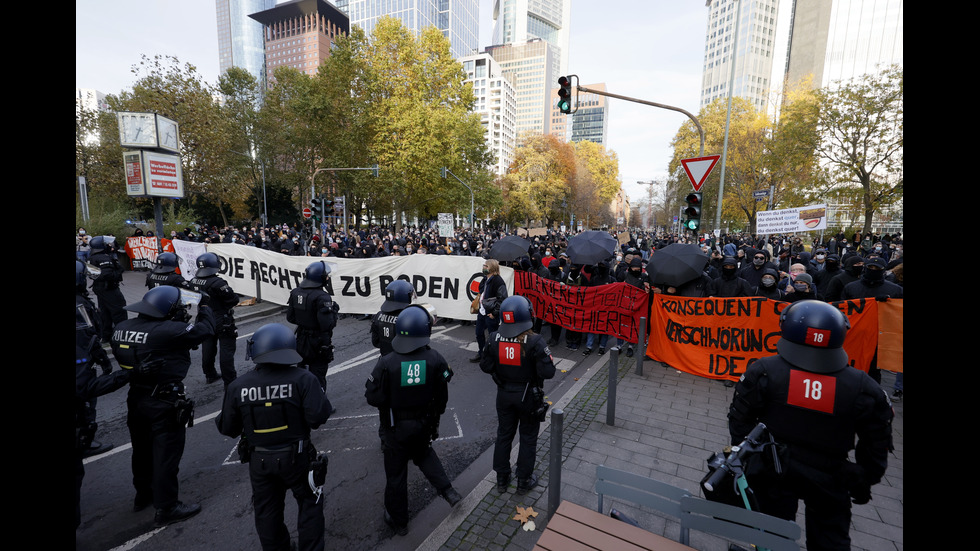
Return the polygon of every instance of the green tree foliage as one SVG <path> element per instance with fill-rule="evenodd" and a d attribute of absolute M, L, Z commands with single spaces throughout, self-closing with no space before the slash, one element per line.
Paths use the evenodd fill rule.
<path fill-rule="evenodd" d="M 829 171 L 829 182 L 821 191 L 827 194 L 838 188 L 857 190 L 864 217 L 863 233 L 870 233 L 875 212 L 903 197 L 903 112 L 903 69 L 898 66 L 891 66 L 878 73 L 843 82 L 815 91 L 811 99 L 794 106 L 794 114 L 802 124 L 811 124 L 817 129 L 820 139 L 815 142 L 815 152 Z"/>
<path fill-rule="evenodd" d="M 576 160 L 574 147 L 552 135 L 525 135 L 515 153 L 514 159 L 504 179 L 506 209 L 503 218 L 511 223 L 529 226 L 532 220 L 541 219 L 549 228 L 555 221 L 562 220 L 567 210 L 574 207 L 573 202 L 572 183 L 576 175 Z"/>

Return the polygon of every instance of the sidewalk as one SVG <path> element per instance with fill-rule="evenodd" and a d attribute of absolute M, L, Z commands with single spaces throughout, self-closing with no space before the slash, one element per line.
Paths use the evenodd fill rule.
<path fill-rule="evenodd" d="M 597 359 L 569 392 L 566 400 L 553 406 L 564 411 L 562 442 L 561 498 L 594 510 L 598 502 L 594 489 L 596 465 L 604 465 L 647 476 L 690 490 L 695 496 L 704 497 L 698 485 L 706 470 L 706 458 L 728 445 L 727 411 L 734 391 L 719 382 L 684 373 L 647 358 L 643 364 L 643 375 L 636 374 L 636 358 L 619 357 L 614 425 L 607 424 L 608 356 Z M 548 524 L 551 432 L 550 422 L 544 423 L 539 437 L 536 470 L 540 486 L 520 497 L 513 488 L 501 495 L 495 489 L 495 474 L 491 471 L 419 548 L 426 550 L 531 550 Z M 893 452 L 883 481 L 872 488 L 872 502 L 852 507 L 852 550 L 895 551 L 903 550 L 903 402 L 894 402 Z M 677 541 L 679 534 L 678 521 L 609 498 L 608 502 L 639 522 L 646 529 Z M 703 550 L 728 550 L 726 541 L 692 530 L 690 546 Z M 532 507 L 537 513 L 535 531 L 524 531 L 515 516 L 517 506 Z M 895 374 L 882 372 L 882 386 L 891 394 Z M 796 522 L 804 528 L 802 503 Z M 805 531 L 798 543 L 805 549 Z M 515 440 L 512 464 L 518 447 Z"/>

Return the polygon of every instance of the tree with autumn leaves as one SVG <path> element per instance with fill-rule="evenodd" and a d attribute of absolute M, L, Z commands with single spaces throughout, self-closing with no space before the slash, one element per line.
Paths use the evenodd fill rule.
<path fill-rule="evenodd" d="M 720 215 L 720 227 L 740 227 L 754 233 L 756 212 L 767 207 L 767 202 L 755 200 L 753 191 L 772 190 L 772 209 L 782 209 L 826 201 L 831 196 L 838 203 L 859 208 L 864 219 L 862 233 L 870 233 L 874 213 L 902 199 L 903 190 L 903 128 L 902 69 L 891 66 L 879 73 L 817 89 L 808 81 L 796 83 L 786 91 L 778 116 L 771 116 L 756 110 L 748 100 L 733 97 L 729 114 L 727 100 L 719 100 L 703 108 L 697 117 L 705 132 L 705 151 L 721 153 L 724 146 L 726 119 L 728 123 L 728 143 L 723 186 L 723 203 Z M 672 143 L 674 149 L 668 185 L 673 205 L 681 205 L 692 187 L 679 161 L 699 156 L 699 133 L 689 120 L 681 126 Z M 705 228 L 714 227 L 722 168 L 716 165 L 703 185 Z"/>

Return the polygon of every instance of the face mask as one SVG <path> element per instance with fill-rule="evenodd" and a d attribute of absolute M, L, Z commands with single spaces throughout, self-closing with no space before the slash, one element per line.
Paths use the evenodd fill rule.
<path fill-rule="evenodd" d="M 797 283 L 792 287 L 798 292 L 807 292 L 808 290 L 808 285 L 805 283 Z"/>
<path fill-rule="evenodd" d="M 551 256 L 551 254 L 552 254 L 550 250 L 545 252 L 546 256 Z"/>
<path fill-rule="evenodd" d="M 882 281 L 884 278 L 884 270 L 878 269 L 865 269 L 863 275 L 863 279 L 870 281 Z"/>
<path fill-rule="evenodd" d="M 489 272 L 488 269 L 484 268 L 482 271 L 483 275 L 486 276 L 490 273 Z"/>
<path fill-rule="evenodd" d="M 560 268 L 556 267 L 557 268 L 549 268 L 550 273 L 553 275 L 558 275 L 560 272 Z"/>
<path fill-rule="evenodd" d="M 753 264 L 756 266 L 761 266 L 765 263 L 765 259 L 755 258 L 753 260 Z"/>
<path fill-rule="evenodd" d="M 642 272 L 642 270 L 636 269 L 631 269 L 630 272 L 635 276 L 640 276 Z"/>
<path fill-rule="evenodd" d="M 761 281 L 764 286 L 769 287 L 775 284 L 775 279 L 771 277 L 763 277 Z"/>
<path fill-rule="evenodd" d="M 826 256 L 821 254 L 819 254 L 815 257 L 818 261 L 823 260 L 827 257 Z"/>

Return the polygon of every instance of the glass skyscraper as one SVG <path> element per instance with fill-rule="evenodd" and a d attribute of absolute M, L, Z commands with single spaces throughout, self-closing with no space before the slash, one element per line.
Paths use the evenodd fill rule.
<path fill-rule="evenodd" d="M 231 66 L 243 68 L 257 78 L 261 89 L 265 89 L 266 79 L 265 54 L 262 25 L 248 16 L 275 7 L 277 0 L 216 0 L 218 46 L 219 56 L 219 69 L 222 76 Z"/>
<path fill-rule="evenodd" d="M 479 0 L 336 0 L 333 4 L 349 17 L 351 25 L 357 25 L 370 35 L 378 19 L 385 16 L 390 16 L 400 20 L 405 27 L 417 32 L 428 26 L 435 26 L 449 39 L 451 55 L 457 60 L 477 52 L 479 45 L 478 37 L 479 29 Z"/>
<path fill-rule="evenodd" d="M 557 60 L 556 68 L 559 74 L 567 74 L 569 43 L 570 5 L 572 0 L 493 0 L 492 16 L 494 21 L 492 45 L 515 44 L 522 44 L 532 39 L 539 38 L 551 44 L 555 49 Z"/>

